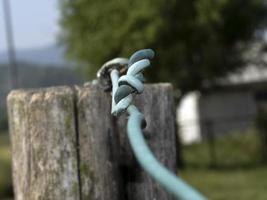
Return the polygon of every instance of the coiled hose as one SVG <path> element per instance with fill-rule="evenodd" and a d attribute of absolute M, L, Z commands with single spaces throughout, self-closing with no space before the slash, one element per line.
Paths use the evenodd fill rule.
<path fill-rule="evenodd" d="M 166 168 L 157 160 L 149 148 L 143 136 L 142 129 L 145 123 L 144 117 L 132 103 L 133 95 L 137 93 L 141 93 L 144 89 L 143 81 L 144 82 L 143 70 L 150 66 L 150 61 L 154 56 L 154 52 L 150 49 L 146 49 L 135 52 L 130 58 L 128 62 L 128 67 L 127 74 L 122 76 L 119 79 L 119 73 L 118 69 L 111 69 L 110 76 L 112 84 L 112 114 L 116 116 L 125 111 L 129 113 L 129 118 L 127 126 L 127 132 L 129 140 L 135 156 L 140 164 L 147 173 L 170 193 L 180 200 L 204 200 L 208 199 L 205 197 L 184 181 Z"/>

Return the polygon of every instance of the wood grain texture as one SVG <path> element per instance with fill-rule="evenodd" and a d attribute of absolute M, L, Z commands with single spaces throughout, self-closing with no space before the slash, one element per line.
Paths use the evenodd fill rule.
<path fill-rule="evenodd" d="M 81 181 L 82 193 L 82 199 L 87 200 L 87 199 L 100 200 L 118 200 L 123 199 L 123 191 L 121 188 L 120 180 L 121 178 L 119 170 L 118 161 L 119 157 L 117 151 L 118 147 L 116 134 L 114 131 L 114 120 L 110 113 L 111 109 L 110 105 L 111 101 L 110 94 L 103 91 L 96 85 L 88 84 L 88 86 L 84 88 L 77 88 L 77 105 L 79 128 L 80 162 Z"/>
<path fill-rule="evenodd" d="M 100 87 L 89 83 L 86 87 L 78 87 L 74 89 L 67 87 L 61 87 L 28 91 L 21 90 L 12 92 L 8 98 L 8 104 L 10 131 L 12 137 L 13 165 L 13 176 L 16 200 L 48 200 L 52 199 L 63 200 L 159 200 L 174 200 L 171 196 L 142 170 L 134 157 L 126 134 L 127 118 L 126 114 L 116 118 L 111 116 L 111 95 L 102 91 Z M 153 84 L 145 86 L 144 94 L 137 95 L 134 103 L 145 116 L 147 123 L 144 134 L 148 144 L 159 160 L 173 172 L 177 171 L 176 152 L 175 112 L 171 84 Z"/>
<path fill-rule="evenodd" d="M 15 197 L 16 200 L 79 200 L 78 170 L 75 127 L 74 108 L 74 94 L 71 88 L 65 87 L 52 88 L 36 90 L 19 90 L 11 92 L 8 97 L 8 108 L 10 132 L 12 145 L 12 156 L 13 178 Z"/>
<path fill-rule="evenodd" d="M 148 126 L 144 130 L 144 134 L 149 146 L 157 159 L 169 169 L 175 173 L 177 172 L 176 136 L 175 113 L 173 97 L 173 90 L 171 84 L 147 84 L 144 91 L 141 95 L 137 95 L 134 103 L 144 115 Z M 174 200 L 175 198 L 170 195 L 158 184 L 153 180 L 140 168 L 133 155 L 127 138 L 126 137 L 126 132 L 127 116 L 121 116 L 118 121 L 118 130 L 120 130 L 121 152 L 121 163 L 124 168 L 124 175 L 126 186 L 127 196 L 127 200 L 146 200 L 150 199 L 154 200 Z"/>

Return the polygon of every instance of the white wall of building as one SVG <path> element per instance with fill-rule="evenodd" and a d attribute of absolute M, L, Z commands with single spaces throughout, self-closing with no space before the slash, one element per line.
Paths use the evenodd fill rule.
<path fill-rule="evenodd" d="M 198 142 L 202 139 L 203 136 L 207 134 L 207 131 L 212 131 L 216 135 L 221 135 L 234 132 L 243 131 L 247 130 L 253 124 L 255 117 L 257 113 L 257 108 L 253 92 L 251 91 L 216 91 L 209 94 L 201 95 L 197 92 L 192 92 L 188 94 L 182 99 L 179 107 L 177 110 L 177 119 L 181 141 L 182 143 L 187 144 Z M 212 126 L 207 130 L 206 122 L 209 122 L 207 126 Z"/>
<path fill-rule="evenodd" d="M 212 123 L 212 130 L 216 135 L 225 134 L 233 132 L 244 131 L 252 125 L 256 115 L 257 111 L 256 103 L 254 97 L 253 91 L 218 91 L 211 94 L 206 95 L 202 95 L 199 99 L 199 116 L 204 123 L 207 122 Z M 202 135 L 205 135 L 206 129 L 205 124 L 202 123 Z"/>
<path fill-rule="evenodd" d="M 180 138 L 182 143 L 187 144 L 200 141 L 201 140 L 200 131 L 199 121 L 198 110 L 198 101 L 200 94 L 197 92 L 192 92 L 188 94 L 181 100 L 180 105 L 177 110 L 177 117 L 179 132 Z"/>

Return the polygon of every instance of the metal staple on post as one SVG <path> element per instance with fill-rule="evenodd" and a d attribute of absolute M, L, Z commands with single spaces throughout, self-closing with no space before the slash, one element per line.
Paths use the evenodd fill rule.
<path fill-rule="evenodd" d="M 148 68 L 150 65 L 150 61 L 154 56 L 153 50 L 149 49 L 145 49 L 136 52 L 130 57 L 129 61 L 124 58 L 114 59 L 104 64 L 98 73 L 98 78 L 105 77 L 106 80 L 104 84 L 108 82 L 112 82 L 112 114 L 116 116 L 125 111 L 129 113 L 129 118 L 127 126 L 127 132 L 129 140 L 135 156 L 140 164 L 146 172 L 160 184 L 170 193 L 180 200 L 204 200 L 208 199 L 205 197 L 161 164 L 155 157 L 147 145 L 142 133 L 142 129 L 145 125 L 145 120 L 143 115 L 132 103 L 134 93 L 142 93 L 144 89 L 144 78 L 142 73 L 144 69 Z M 127 74 L 119 77 L 121 73 L 127 66 Z M 111 77 L 107 82 L 107 75 Z"/>

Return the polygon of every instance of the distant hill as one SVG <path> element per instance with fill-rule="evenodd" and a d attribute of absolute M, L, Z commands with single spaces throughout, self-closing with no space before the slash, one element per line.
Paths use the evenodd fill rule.
<path fill-rule="evenodd" d="M 56 67 L 52 65 L 46 65 L 46 67 L 39 67 L 35 64 L 29 63 L 18 63 L 18 73 L 19 77 L 18 78 L 19 88 L 29 88 L 46 87 L 60 85 L 68 85 L 79 84 L 83 82 L 81 75 L 79 75 L 75 69 L 71 67 Z M 5 92 L 9 90 L 8 81 L 9 76 L 8 75 L 8 64 L 0 64 L 0 93 Z"/>
<path fill-rule="evenodd" d="M 82 77 L 71 67 L 58 67 L 54 65 L 46 65 L 46 67 L 39 67 L 40 65 L 35 64 L 23 63 L 19 63 L 18 66 L 19 66 L 18 70 L 19 78 L 18 83 L 19 81 L 19 88 L 36 88 L 53 86 L 62 85 L 67 85 L 82 84 L 84 81 Z M 5 108 L 6 96 L 9 91 L 8 68 L 8 64 L 0 64 L 0 130 L 1 128 L 1 121 L 6 120 L 6 106 Z"/>
<path fill-rule="evenodd" d="M 41 64 L 37 66 L 43 66 L 52 65 L 55 67 L 68 66 L 72 65 L 67 61 L 64 56 L 65 52 L 65 48 L 54 45 L 49 46 L 40 48 L 24 49 L 17 49 L 16 54 L 18 62 L 26 62 L 30 63 L 39 64 Z M 7 52 L 0 52 L 0 64 L 4 64 L 8 63 L 8 56 Z"/>

